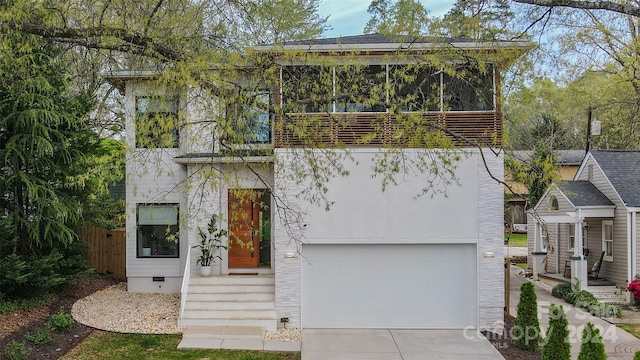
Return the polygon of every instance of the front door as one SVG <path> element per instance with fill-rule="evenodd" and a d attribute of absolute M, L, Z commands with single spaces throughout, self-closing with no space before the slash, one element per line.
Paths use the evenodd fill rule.
<path fill-rule="evenodd" d="M 228 260 L 229 268 L 257 268 L 259 265 L 260 243 L 260 200 L 259 191 L 250 189 L 239 189 L 237 190 L 229 190 L 228 196 L 229 202 L 229 239 Z"/>

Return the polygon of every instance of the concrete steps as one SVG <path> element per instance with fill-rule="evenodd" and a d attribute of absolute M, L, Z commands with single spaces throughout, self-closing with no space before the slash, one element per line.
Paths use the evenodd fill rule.
<path fill-rule="evenodd" d="M 586 290 L 593 294 L 595 298 L 599 301 L 604 303 L 617 304 L 624 304 L 628 303 L 627 295 L 618 288 L 614 286 L 588 286 Z"/>
<path fill-rule="evenodd" d="M 187 329 L 195 327 L 252 327 L 263 328 L 269 331 L 274 331 L 277 326 L 275 303 L 275 280 L 273 275 L 243 275 L 237 276 L 231 275 L 228 276 L 191 277 L 189 284 L 182 322 L 182 326 Z"/>

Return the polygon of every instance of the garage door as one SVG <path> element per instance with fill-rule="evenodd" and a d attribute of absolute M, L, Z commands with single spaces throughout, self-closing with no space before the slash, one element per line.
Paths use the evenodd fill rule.
<path fill-rule="evenodd" d="M 476 326 L 476 244 L 356 245 L 318 245 L 303 245 L 302 270 L 302 327 L 307 328 L 404 328 L 459 329 L 469 326 Z"/>

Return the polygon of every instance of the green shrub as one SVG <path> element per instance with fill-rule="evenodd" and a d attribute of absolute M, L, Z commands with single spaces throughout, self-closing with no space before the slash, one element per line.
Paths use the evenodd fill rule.
<path fill-rule="evenodd" d="M 594 327 L 592 323 L 589 322 L 583 331 L 582 338 L 582 343 L 580 352 L 577 360 L 603 360 L 607 359 L 604 346 L 602 337 L 601 337 L 598 329 Z M 639 358 L 638 354 L 637 352 L 633 359 Z"/>
<path fill-rule="evenodd" d="M 633 360 L 640 360 L 640 351 L 636 351 L 634 356 Z"/>
<path fill-rule="evenodd" d="M 572 292 L 572 285 L 569 283 L 562 283 L 557 285 L 552 288 L 552 295 L 557 298 L 563 299 L 569 294 Z"/>
<path fill-rule="evenodd" d="M 589 292 L 584 290 L 573 292 L 568 294 L 565 300 L 570 303 L 576 306 L 581 308 L 588 309 L 590 305 L 598 303 L 598 300 Z"/>
<path fill-rule="evenodd" d="M 48 321 L 42 328 L 35 328 L 33 332 L 27 333 L 23 336 L 37 346 L 45 345 L 50 343 L 54 340 L 51 335 L 51 325 Z"/>
<path fill-rule="evenodd" d="M 570 356 L 571 346 L 568 337 L 569 335 L 567 318 L 562 306 L 551 304 L 549 311 L 549 326 L 542 352 L 542 360 L 571 360 Z"/>
<path fill-rule="evenodd" d="M 31 351 L 30 347 L 27 347 L 25 341 L 19 341 L 13 340 L 7 344 L 4 349 L 4 354 L 7 359 L 12 360 L 20 360 L 27 359 Z"/>
<path fill-rule="evenodd" d="M 59 331 L 63 332 L 67 332 L 71 331 L 72 327 L 75 322 L 71 314 L 64 312 L 64 307 L 61 307 L 59 312 L 51 315 L 52 323 L 53 323 L 53 327 Z"/>
<path fill-rule="evenodd" d="M 517 316 L 515 320 L 514 339 L 514 344 L 518 347 L 527 350 L 534 351 L 538 350 L 540 341 L 540 327 L 538 318 L 537 299 L 533 284 L 529 282 L 525 282 L 521 287 L 520 298 L 517 308 Z"/>
<path fill-rule="evenodd" d="M 611 318 L 620 318 L 623 316 L 623 312 L 620 306 L 612 304 L 600 303 L 595 304 L 591 304 L 587 309 L 592 315 L 600 317 Z"/>
<path fill-rule="evenodd" d="M 40 254 L 35 254 L 28 257 L 15 254 L 8 255 L 0 260 L 0 297 L 8 299 L 28 299 L 52 292 L 57 288 L 69 282 L 78 277 L 88 274 L 90 270 L 86 264 L 86 258 L 87 244 L 76 242 L 65 247 L 60 244 L 60 248 L 42 249 Z"/>

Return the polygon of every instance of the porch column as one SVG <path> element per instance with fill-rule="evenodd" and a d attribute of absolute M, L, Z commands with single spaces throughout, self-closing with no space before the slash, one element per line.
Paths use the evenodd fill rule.
<path fill-rule="evenodd" d="M 574 248 L 574 253 L 571 257 L 571 272 L 572 276 L 571 283 L 578 286 L 580 290 L 585 290 L 588 285 L 587 261 L 583 254 L 583 249 L 584 245 L 583 238 L 583 222 L 584 220 L 581 214 L 581 209 L 577 209 L 577 215 L 575 225 L 575 236 L 576 236 Z"/>
<path fill-rule="evenodd" d="M 540 273 L 545 273 L 544 268 L 544 261 L 546 257 L 547 253 L 543 249 L 542 243 L 541 239 L 542 227 L 537 218 L 535 220 L 534 235 L 534 248 L 532 253 L 533 271 L 533 279 L 538 281 Z"/>

